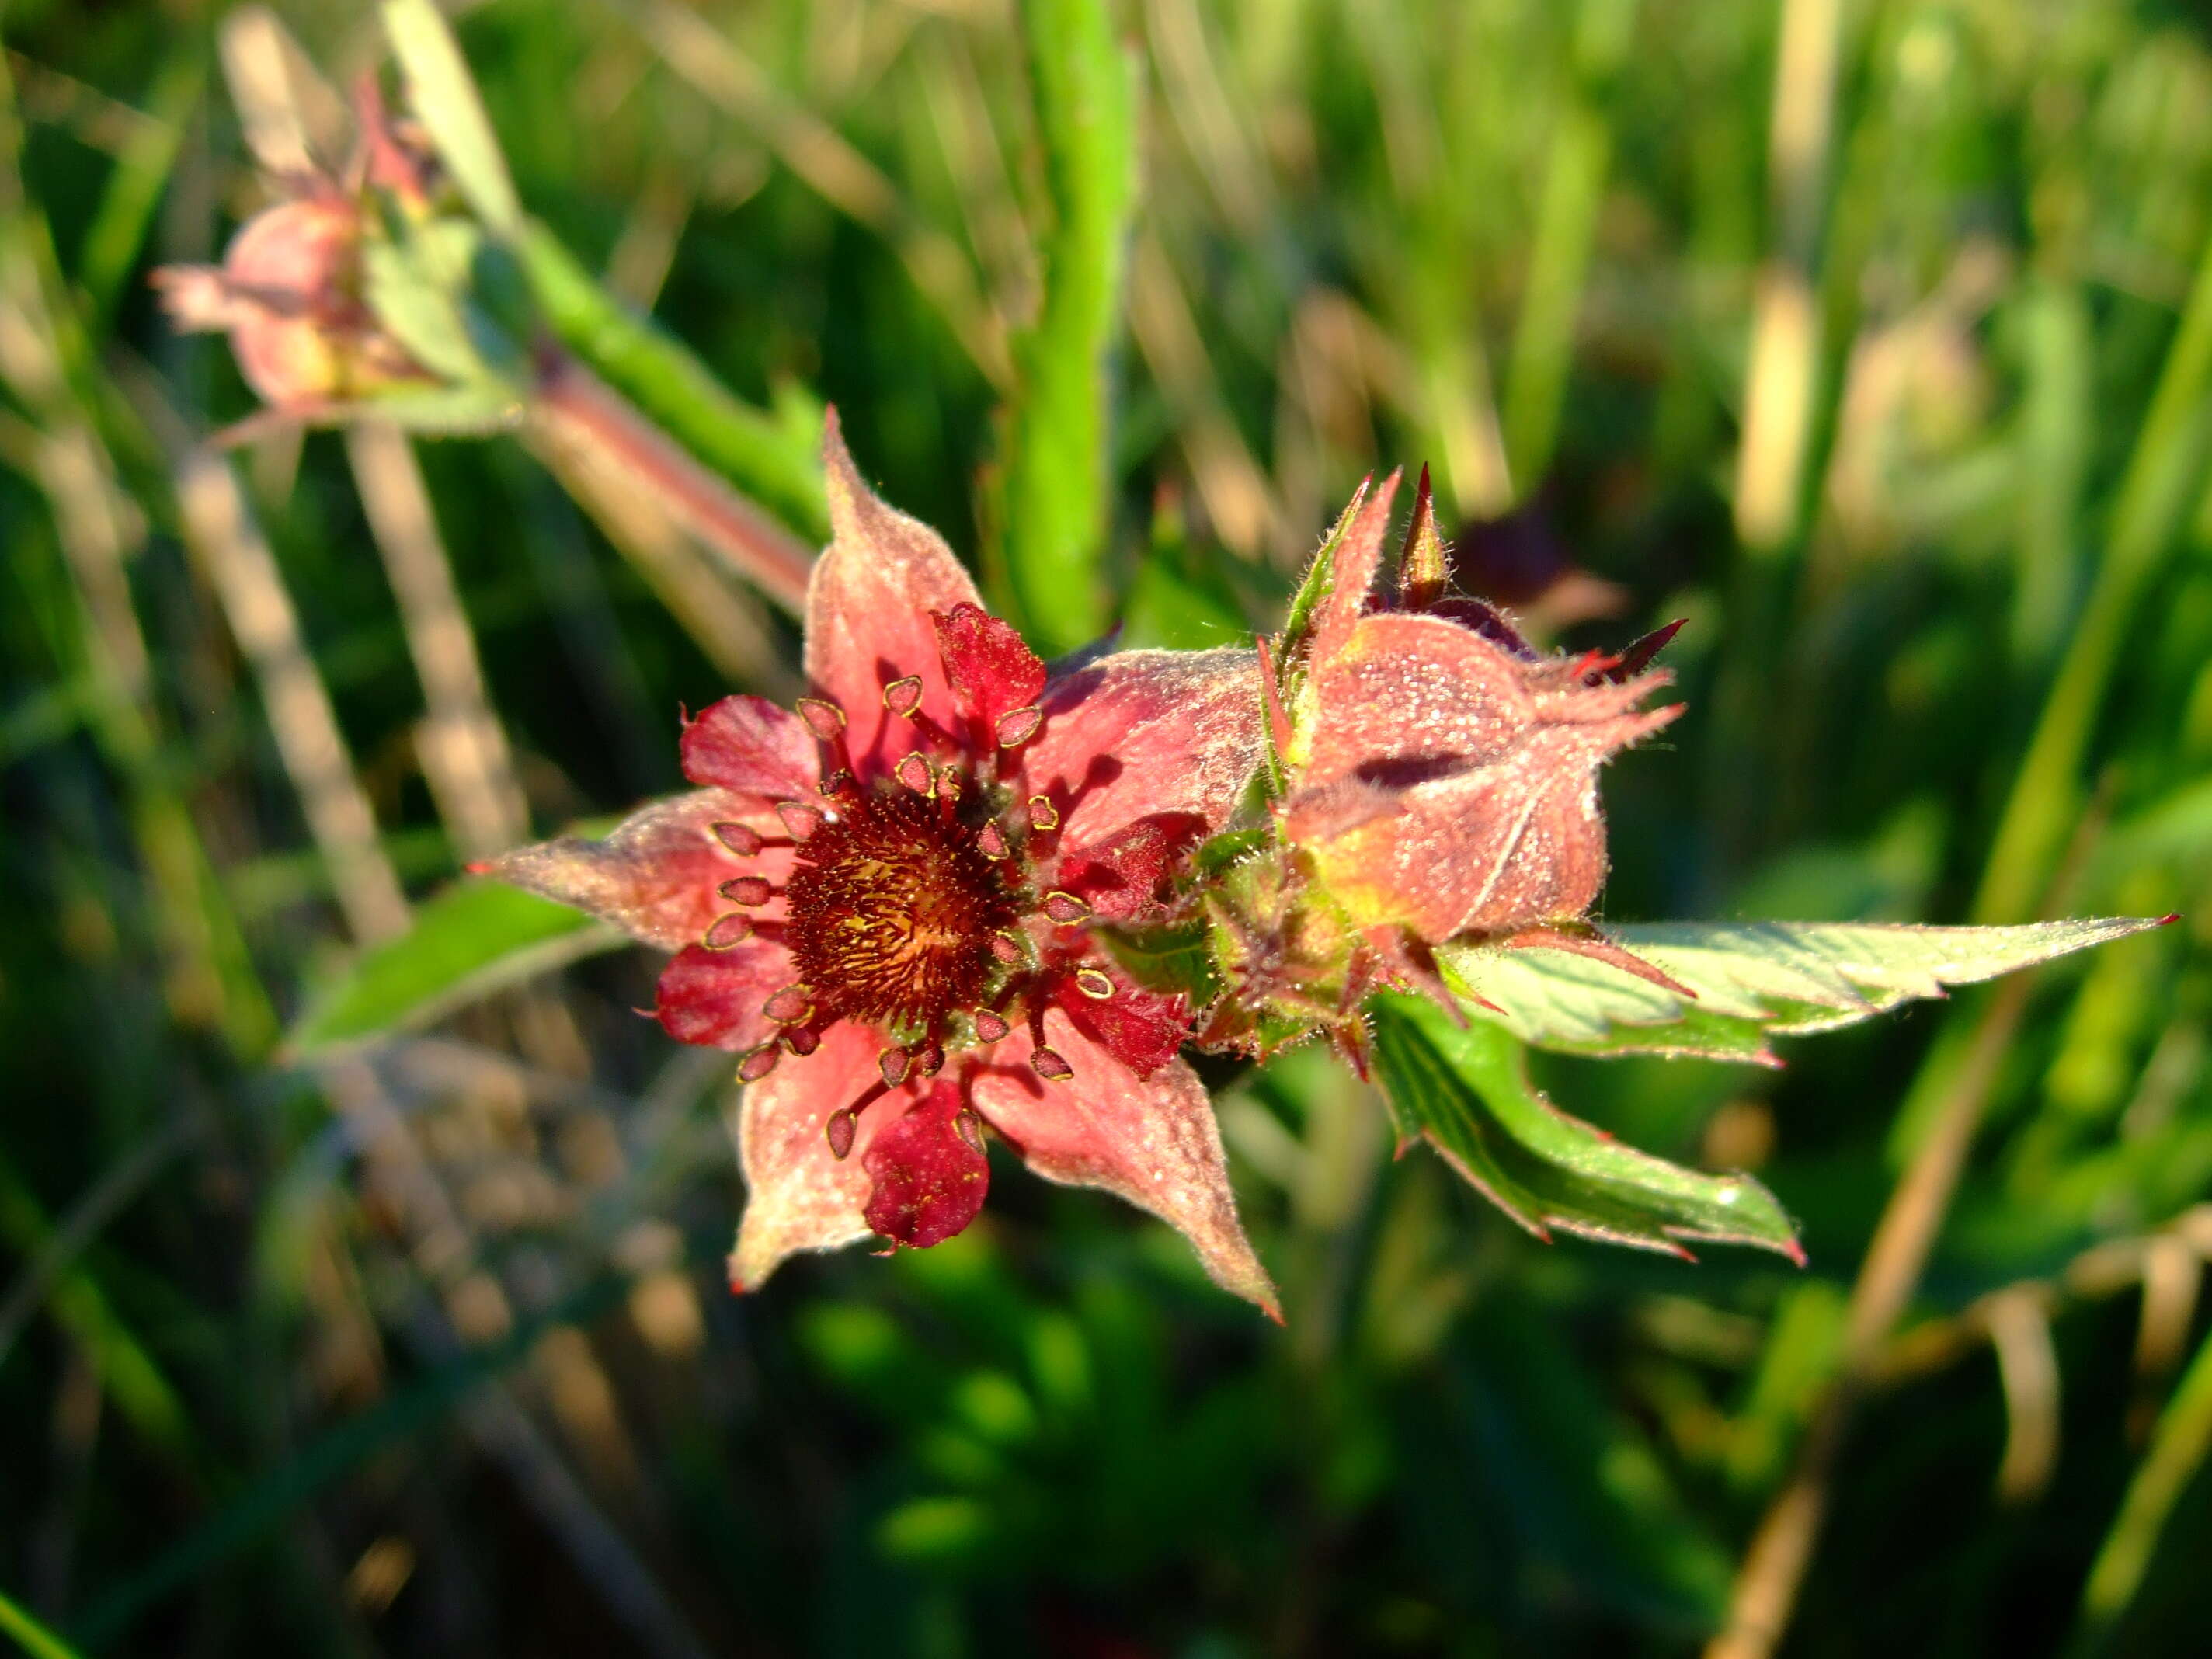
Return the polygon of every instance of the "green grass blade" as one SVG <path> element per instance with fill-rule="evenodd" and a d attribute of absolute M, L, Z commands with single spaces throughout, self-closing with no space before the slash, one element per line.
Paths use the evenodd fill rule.
<path fill-rule="evenodd" d="M 72 1625 L 85 1646 L 95 1650 L 113 1644 L 145 1610 L 249 1546 L 323 1487 L 396 1441 L 424 1432 L 480 1385 L 497 1376 L 526 1357 L 541 1337 L 556 1327 L 586 1322 L 615 1300 L 625 1285 L 622 1279 L 608 1278 L 584 1286 L 539 1319 L 519 1323 L 509 1335 L 428 1373 L 369 1409 L 332 1428 L 268 1473 L 138 1571 L 110 1589 Z"/>
<path fill-rule="evenodd" d="M 79 1659 L 78 1651 L 8 1595 L 4 1590 L 0 1590 L 0 1633 L 4 1633 L 33 1659 Z"/>
<path fill-rule="evenodd" d="M 2203 479 L 2212 422 L 2204 404 L 2212 377 L 2212 241 L 2203 252 L 2188 301 L 2124 475 L 2093 587 L 2075 629 L 2008 800 L 1973 910 L 1976 921 L 2012 922 L 2031 913 L 2081 812 L 2082 760 L 2141 600 L 2174 544 Z"/>
<path fill-rule="evenodd" d="M 2207 1337 L 2160 1419 L 2150 1445 L 2129 1486 L 2118 1514 L 2088 1573 L 2080 1607 L 2074 1650 L 2080 1655 L 2096 1651 L 2124 1616 L 2146 1576 L 2166 1522 L 2185 1492 L 2212 1455 L 2212 1337 Z"/>

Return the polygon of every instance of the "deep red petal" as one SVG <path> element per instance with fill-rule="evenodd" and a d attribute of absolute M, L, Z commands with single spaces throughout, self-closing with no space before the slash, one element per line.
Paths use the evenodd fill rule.
<path fill-rule="evenodd" d="M 961 713 L 989 732 L 1004 714 L 1035 704 L 1046 682 L 1045 665 L 1012 626 L 974 605 L 963 604 L 931 613 L 939 640 L 944 670 Z"/>
<path fill-rule="evenodd" d="M 1132 985 L 1119 975 L 1094 965 L 1085 972 L 1101 975 L 1114 986 L 1111 996 L 1096 999 L 1085 994 L 1073 975 L 1055 984 L 1052 997 L 1078 1029 L 1140 1079 L 1147 1079 L 1173 1059 L 1188 1034 L 1191 1022 L 1189 1011 L 1182 995 L 1161 994 Z"/>
<path fill-rule="evenodd" d="M 983 1204 L 988 1184 L 988 1159 L 960 1132 L 956 1121 L 964 1108 L 960 1090 L 950 1081 L 939 1082 L 926 1099 L 878 1132 L 862 1162 L 873 1184 L 863 1213 L 867 1224 L 875 1233 L 915 1248 L 927 1248 L 958 1234 L 973 1220 Z"/>
<path fill-rule="evenodd" d="M 722 951 L 694 945 L 678 952 L 664 969 L 657 987 L 655 1014 L 667 1034 L 681 1042 L 741 1051 L 757 1047 L 777 1029 L 763 1009 L 767 998 L 791 982 L 793 966 L 788 951 L 781 945 L 753 938 Z"/>
<path fill-rule="evenodd" d="M 1261 704 L 1255 653 L 1247 649 L 1224 647 L 1204 652 L 1133 651 L 1115 653 L 1048 684 L 1042 695 L 1045 726 L 1023 756 L 1023 793 L 1046 793 L 1063 816 L 1062 836 L 1068 845 L 1095 844 L 1138 819 L 1166 814 L 1191 813 L 1211 832 L 1222 826 L 1237 805 L 1261 753 Z"/>
<path fill-rule="evenodd" d="M 1084 899 L 1097 915 L 1112 920 L 1126 920 L 1156 908 L 1158 888 L 1175 863 L 1203 835 L 1206 823 L 1194 813 L 1173 813 L 1138 820 L 1101 842 L 1069 851 L 1061 860 L 1057 886 Z"/>
<path fill-rule="evenodd" d="M 979 1112 L 1018 1151 L 1032 1170 L 1051 1181 L 1109 1190 L 1173 1225 L 1187 1237 L 1213 1281 L 1279 1319 L 1273 1287 L 1240 1226 L 1211 1103 L 1190 1067 L 1176 1060 L 1142 1082 L 1079 1030 L 1054 1007 L 1045 1014 L 1047 1042 L 1070 1063 L 1073 1077 L 1047 1084 L 1028 1067 L 1030 1038 L 1021 1027 L 991 1051 L 993 1064 L 975 1073 L 971 1094 Z"/>
<path fill-rule="evenodd" d="M 817 695 L 837 704 L 848 718 L 848 741 L 856 767 L 864 777 L 881 776 L 898 757 L 916 746 L 909 722 L 884 708 L 883 688 L 909 675 L 921 681 L 921 711 L 949 730 L 957 726 L 957 714 L 931 612 L 981 604 L 972 580 L 936 532 L 890 507 L 869 489 L 847 451 L 834 410 L 826 423 L 823 464 L 834 538 L 814 568 L 808 592 L 805 653 L 806 673 Z"/>
<path fill-rule="evenodd" d="M 812 736 L 799 716 L 763 698 L 747 694 L 723 697 L 684 726 L 679 744 L 684 775 L 695 783 L 775 799 L 805 798 L 813 793 L 819 778 L 817 751 Z"/>

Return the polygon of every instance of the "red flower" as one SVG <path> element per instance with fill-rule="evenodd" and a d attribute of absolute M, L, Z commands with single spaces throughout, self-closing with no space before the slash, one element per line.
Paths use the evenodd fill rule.
<path fill-rule="evenodd" d="M 812 694 L 793 713 L 750 696 L 724 698 L 684 728 L 681 760 L 697 792 L 645 808 L 601 843 L 561 840 L 506 855 L 492 873 L 615 921 L 641 939 L 678 951 L 660 980 L 657 1014 L 672 1036 L 741 1053 L 739 1147 L 750 1193 L 731 1266 L 733 1285 L 756 1286 L 787 1255 L 878 1235 L 920 1248 L 957 1234 L 978 1212 L 988 1185 L 987 1124 L 1048 1179 L 1114 1191 L 1182 1231 L 1216 1281 L 1274 1312 L 1273 1292 L 1238 1223 L 1206 1091 L 1176 1054 L 1191 1023 L 1183 1000 L 1133 985 L 1101 950 L 1091 925 L 1157 916 L 1181 855 L 1230 817 L 1256 763 L 1261 737 L 1252 653 L 1121 652 L 1051 676 L 1012 628 L 983 611 L 970 579 L 934 532 L 874 497 L 855 471 L 832 416 L 824 445 L 834 537 L 811 578 L 805 661 Z"/>

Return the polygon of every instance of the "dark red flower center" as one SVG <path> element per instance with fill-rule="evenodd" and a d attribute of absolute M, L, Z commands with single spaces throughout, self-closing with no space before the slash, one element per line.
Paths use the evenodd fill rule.
<path fill-rule="evenodd" d="M 1023 909 L 978 843 L 975 830 L 942 812 L 937 801 L 896 786 L 843 791 L 836 813 L 802 843 L 787 884 L 787 940 L 800 981 L 813 992 L 822 1012 L 927 1035 L 940 1030 L 953 1011 L 975 1006 L 995 968 L 990 940 L 1019 920 Z"/>

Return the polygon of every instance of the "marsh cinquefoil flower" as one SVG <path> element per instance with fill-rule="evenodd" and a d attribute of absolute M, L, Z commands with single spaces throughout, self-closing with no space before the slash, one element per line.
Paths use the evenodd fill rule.
<path fill-rule="evenodd" d="M 657 1015 L 672 1036 L 740 1054 L 739 1151 L 750 1192 L 730 1271 L 738 1288 L 757 1285 L 789 1255 L 877 1237 L 922 1247 L 957 1234 L 978 1212 L 987 1185 L 986 1126 L 1048 1179 L 1113 1191 L 1182 1231 L 1216 1281 L 1273 1313 L 1273 1290 L 1239 1225 L 1206 1091 L 1176 1054 L 1191 1024 L 1183 1000 L 1133 984 L 1099 946 L 1097 927 L 1158 918 L 1184 853 L 1230 817 L 1258 760 L 1260 706 L 1251 652 L 1121 652 L 1051 675 L 1010 626 L 984 612 L 970 580 L 936 533 L 874 497 L 856 472 L 832 416 L 824 448 L 834 538 L 813 570 L 806 608 L 805 670 L 812 692 L 791 712 L 749 695 L 726 697 L 684 726 L 680 756 L 696 792 L 644 808 L 601 842 L 556 840 L 497 860 L 491 874 L 613 921 L 640 939 L 677 951 L 659 980 Z"/>

